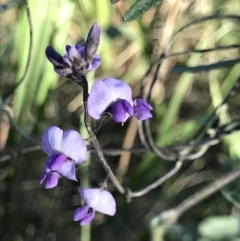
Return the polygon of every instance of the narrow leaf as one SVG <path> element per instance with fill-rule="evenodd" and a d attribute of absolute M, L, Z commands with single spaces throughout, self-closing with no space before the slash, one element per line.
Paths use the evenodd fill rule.
<path fill-rule="evenodd" d="M 120 1 L 121 0 L 110 0 L 111 4 L 114 4 Z"/>
<path fill-rule="evenodd" d="M 240 63 L 240 58 L 235 58 L 237 59 L 223 61 L 219 61 L 219 62 L 207 65 L 202 65 L 190 67 L 189 66 L 179 67 L 174 67 L 168 72 L 172 73 L 192 72 L 190 73 L 192 73 L 204 71 L 209 71 L 213 69 L 224 68 L 230 67 L 238 63 Z"/>
<path fill-rule="evenodd" d="M 126 21 L 130 21 L 135 20 L 135 19 L 140 17 L 141 16 L 150 9 L 154 7 L 163 1 L 164 0 L 139 0 L 135 3 L 134 3 L 126 13 L 124 16 L 124 20 Z"/>

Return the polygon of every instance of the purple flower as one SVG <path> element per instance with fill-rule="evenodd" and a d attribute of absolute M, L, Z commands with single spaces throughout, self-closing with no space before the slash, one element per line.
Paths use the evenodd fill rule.
<path fill-rule="evenodd" d="M 101 59 L 99 55 L 95 54 L 94 55 L 91 61 L 90 62 L 87 70 L 88 72 L 93 71 L 98 68 L 101 62 Z M 84 64 L 86 67 L 85 56 L 85 47 L 82 46 L 78 44 L 76 44 L 75 47 L 80 54 L 82 58 L 83 60 L 84 58 Z"/>
<path fill-rule="evenodd" d="M 43 174 L 40 179 L 40 183 L 45 183 L 45 188 L 49 189 L 55 187 L 58 183 L 58 179 L 63 176 L 71 180 L 77 181 L 76 177 L 75 168 L 75 164 L 79 165 L 86 159 L 87 155 L 87 149 L 84 141 L 78 132 L 74 130 L 70 130 L 63 132 L 63 130 L 55 126 L 53 126 L 46 130 L 42 138 L 42 147 L 45 152 L 49 157 L 46 163 L 45 170 Z"/>
<path fill-rule="evenodd" d="M 62 56 L 57 52 L 55 50 L 52 46 L 48 46 L 46 49 L 46 55 L 50 62 L 53 64 L 55 72 L 61 76 L 68 76 L 74 74 L 76 70 L 80 70 L 82 72 L 81 73 L 93 71 L 99 67 L 101 60 L 100 56 L 96 54 L 94 54 L 94 55 L 88 66 L 88 69 L 86 66 L 85 55 L 85 51 L 84 47 L 78 44 L 74 45 L 76 46 L 71 46 L 67 45 L 66 48 L 67 54 L 66 54 Z"/>
<path fill-rule="evenodd" d="M 95 216 L 95 211 L 97 211 L 107 215 L 112 216 L 116 213 L 116 203 L 111 193 L 105 190 L 102 190 L 98 188 L 89 189 L 79 188 L 78 190 L 85 204 L 85 205 L 81 207 L 76 209 L 74 213 L 74 221 L 80 221 L 80 225 L 84 225 L 87 224 L 92 221 Z"/>
<path fill-rule="evenodd" d="M 134 111 L 134 115 L 137 119 L 141 120 L 145 120 L 151 118 L 152 116 L 150 112 L 153 109 L 151 105 L 150 105 L 145 101 L 142 99 L 138 98 L 134 100 L 133 105 Z"/>
<path fill-rule="evenodd" d="M 106 78 L 106 79 L 95 82 L 91 90 L 88 100 L 88 109 L 90 116 L 95 119 L 99 119 L 106 113 L 111 114 L 112 118 L 115 122 L 120 122 L 123 124 L 130 116 L 134 116 L 140 120 L 145 120 L 152 117 L 151 113 L 152 107 L 145 101 L 141 99 L 136 99 L 133 103 L 132 96 L 132 92 L 130 86 L 123 81 L 111 78 Z"/>
<path fill-rule="evenodd" d="M 100 40 L 101 29 L 99 27 L 95 21 L 88 34 L 86 45 L 82 46 L 78 44 L 74 46 L 66 45 L 66 52 L 68 53 L 62 56 L 57 52 L 55 50 L 52 46 L 48 46 L 45 52 L 47 57 L 49 61 L 53 64 L 55 72 L 61 76 L 75 76 L 77 70 L 81 74 L 85 74 L 98 68 L 100 64 L 101 60 L 99 55 L 95 54 L 97 50 Z"/>

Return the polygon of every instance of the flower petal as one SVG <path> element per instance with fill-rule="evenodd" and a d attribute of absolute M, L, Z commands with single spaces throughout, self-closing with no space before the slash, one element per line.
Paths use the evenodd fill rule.
<path fill-rule="evenodd" d="M 121 99 L 114 103 L 107 111 L 111 112 L 112 118 L 115 122 L 119 122 L 124 123 L 129 117 L 133 115 L 133 108 L 129 102 Z"/>
<path fill-rule="evenodd" d="M 132 92 L 130 86 L 124 82 L 120 80 L 111 78 L 105 78 L 103 81 L 108 88 L 109 88 L 114 92 L 117 97 L 117 99 L 123 99 L 131 103 L 132 105 Z"/>
<path fill-rule="evenodd" d="M 97 22 L 94 22 L 92 26 L 89 31 L 87 39 L 88 38 L 92 38 L 90 37 L 94 38 L 96 41 L 100 41 L 97 39 L 100 39 L 101 32 L 101 28 L 98 26 Z"/>
<path fill-rule="evenodd" d="M 46 130 L 44 134 L 43 133 L 42 142 L 42 147 L 46 154 L 47 152 L 48 156 L 50 156 L 54 154 L 60 153 L 61 151 L 61 147 L 63 131 L 59 128 L 55 126 L 53 126 Z"/>
<path fill-rule="evenodd" d="M 90 116 L 96 119 L 100 119 L 108 107 L 113 103 L 119 99 L 123 99 L 127 101 L 131 104 L 132 104 L 132 96 L 131 89 L 128 85 L 123 82 L 122 81 L 110 78 L 106 78 L 106 79 L 95 82 L 91 90 L 88 100 L 88 109 Z"/>
<path fill-rule="evenodd" d="M 85 216 L 87 216 L 89 208 L 87 205 L 85 205 L 81 207 L 76 209 L 74 213 L 73 221 L 74 219 L 74 221 L 78 221 L 82 220 Z"/>
<path fill-rule="evenodd" d="M 72 64 L 76 69 L 80 69 L 82 67 L 83 63 L 82 63 L 83 61 L 79 52 L 78 51 L 75 46 L 71 47 L 72 46 L 67 45 L 66 48 L 67 53 L 71 63 L 72 63 Z"/>
<path fill-rule="evenodd" d="M 56 172 L 52 172 L 52 173 L 47 174 L 47 176 L 45 180 L 45 187 L 46 189 L 50 189 L 56 187 L 58 184 L 58 179 L 62 176 Z"/>
<path fill-rule="evenodd" d="M 81 44 L 76 44 L 75 47 L 78 51 L 83 59 L 85 59 L 85 57 L 84 46 L 79 45 Z"/>
<path fill-rule="evenodd" d="M 72 68 L 72 64 L 69 58 L 68 54 L 64 54 L 66 55 L 63 55 L 63 58 L 66 63 Z"/>
<path fill-rule="evenodd" d="M 58 170 L 58 174 L 59 173 L 63 176 L 71 180 L 77 181 L 76 176 L 75 163 L 72 161 L 68 161 L 66 162 L 62 165 L 62 166 L 60 170 Z"/>
<path fill-rule="evenodd" d="M 89 64 L 89 66 L 87 71 L 89 72 L 94 70 L 98 68 L 101 62 L 101 59 L 99 55 L 95 54 L 94 55 L 92 60 Z M 82 46 L 78 44 L 75 45 L 75 46 L 78 51 L 80 54 L 83 60 L 84 58 L 85 60 L 85 50 L 84 46 Z"/>
<path fill-rule="evenodd" d="M 73 130 L 69 130 L 63 133 L 63 134 L 61 146 L 61 152 L 62 152 L 67 156 L 73 160 L 76 164 L 80 164 L 81 163 L 86 159 L 87 155 L 87 150 L 86 145 L 80 134 L 77 131 Z"/>
<path fill-rule="evenodd" d="M 101 30 L 97 24 L 96 21 L 92 26 L 88 34 L 88 35 L 85 46 L 85 57 L 86 63 L 89 63 L 92 59 L 97 50 L 100 40 Z"/>
<path fill-rule="evenodd" d="M 64 65 L 63 57 L 51 46 L 48 46 L 45 51 L 45 53 L 50 62 L 55 66 L 56 65 Z"/>
<path fill-rule="evenodd" d="M 98 188 L 88 189 L 79 188 L 78 190 L 82 198 L 87 205 L 95 210 L 104 214 L 106 214 L 112 216 L 115 214 L 116 210 L 116 203 L 111 193 L 105 190 L 102 190 Z"/>
<path fill-rule="evenodd" d="M 80 221 L 80 225 L 82 226 L 87 224 L 91 222 L 94 218 L 95 216 L 95 212 L 93 211 L 91 212 L 84 218 Z"/>
<path fill-rule="evenodd" d="M 55 72 L 61 76 L 67 76 L 71 74 L 72 72 L 72 71 L 69 64 L 65 60 L 59 53 L 55 51 L 55 50 L 52 46 L 48 46 L 45 52 L 47 57 L 49 61 L 53 64 Z"/>
<path fill-rule="evenodd" d="M 73 71 L 69 68 L 62 69 L 56 68 L 54 66 L 54 71 L 59 75 L 63 77 L 65 77 L 71 74 L 72 72 Z"/>
<path fill-rule="evenodd" d="M 145 100 L 138 98 L 134 100 L 134 106 L 140 105 L 149 110 L 153 110 L 152 106 L 145 101 Z"/>
<path fill-rule="evenodd" d="M 101 59 L 99 55 L 96 54 L 95 53 L 91 62 L 89 64 L 88 71 L 87 69 L 88 72 L 93 71 L 98 68 L 101 62 Z"/>
<path fill-rule="evenodd" d="M 88 109 L 90 116 L 96 119 L 100 119 L 104 113 L 105 111 L 109 106 L 109 105 L 117 100 L 117 97 L 115 93 L 107 86 L 105 84 L 102 80 L 98 80 L 100 81 L 95 82 L 92 88 L 88 98 Z"/>
<path fill-rule="evenodd" d="M 91 208 L 86 205 L 82 207 L 76 209 L 74 213 L 74 221 L 80 221 L 80 225 L 84 225 L 92 221 L 95 216 L 95 212 Z"/>
<path fill-rule="evenodd" d="M 152 113 L 151 115 L 150 110 L 152 110 L 153 109 L 151 105 L 150 105 L 145 101 L 142 99 L 135 99 L 133 104 L 134 114 L 135 117 L 140 120 L 144 120 L 148 119 L 152 117 Z"/>
<path fill-rule="evenodd" d="M 47 168 L 53 170 L 53 171 L 57 171 L 61 169 L 62 165 L 67 161 L 67 156 L 63 153 L 58 154 L 60 155 L 55 155 L 55 154 L 50 157 L 47 162 L 46 165 Z"/>
<path fill-rule="evenodd" d="M 98 202 L 101 190 L 98 188 L 92 188 L 94 189 L 88 188 L 78 188 L 78 192 L 79 192 L 85 204 L 88 205 L 88 206 L 93 208 L 92 206 L 96 205 L 97 201 Z"/>
<path fill-rule="evenodd" d="M 99 200 L 97 204 L 93 207 L 93 209 L 104 214 L 112 216 L 115 215 L 116 211 L 116 204 L 115 200 L 110 192 L 106 191 L 107 190 L 102 190 L 100 194 Z"/>

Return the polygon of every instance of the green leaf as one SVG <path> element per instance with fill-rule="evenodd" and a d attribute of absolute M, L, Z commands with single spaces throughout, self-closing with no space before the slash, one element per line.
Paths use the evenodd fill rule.
<path fill-rule="evenodd" d="M 211 217 L 204 220 L 199 224 L 198 229 L 199 232 L 202 238 L 207 238 L 213 241 L 225 240 L 229 240 L 236 237 L 239 237 L 240 233 L 240 228 L 239 230 L 240 224 L 240 220 L 239 216 L 214 216 L 216 217 Z"/>
<path fill-rule="evenodd" d="M 110 0 L 111 4 L 114 4 L 120 1 L 121 0 Z"/>
<path fill-rule="evenodd" d="M 236 64 L 240 62 L 240 58 L 235 58 L 237 59 L 223 61 L 219 61 L 219 62 L 207 65 L 203 65 L 195 66 L 191 67 L 191 66 L 178 67 L 174 67 L 168 72 L 175 73 L 190 72 L 195 73 L 193 72 L 209 71 L 213 69 L 223 68 L 230 67 L 231 67 Z"/>
<path fill-rule="evenodd" d="M 134 4 L 133 4 L 124 16 L 124 20 L 127 21 L 132 21 L 140 17 L 141 16 L 150 9 L 154 7 L 163 1 L 164 0 L 139 0 Z"/>

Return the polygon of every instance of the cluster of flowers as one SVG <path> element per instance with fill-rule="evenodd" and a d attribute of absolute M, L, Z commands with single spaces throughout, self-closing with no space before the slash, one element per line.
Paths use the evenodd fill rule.
<path fill-rule="evenodd" d="M 60 128 L 53 126 L 48 129 L 44 134 L 42 138 L 42 148 L 49 157 L 46 163 L 45 170 L 39 182 L 44 183 L 45 188 L 49 189 L 57 186 L 60 177 L 65 177 L 71 180 L 77 181 L 76 176 L 76 165 L 80 165 L 87 157 L 87 148 L 85 143 L 78 131 L 70 130 L 64 132 Z M 145 101 L 141 99 L 135 99 L 133 102 L 131 88 L 123 81 L 111 78 L 104 78 L 106 79 L 96 81 L 91 90 L 88 98 L 87 105 L 89 115 L 95 119 L 99 119 L 106 113 L 110 114 L 112 118 L 115 122 L 119 122 L 123 124 L 129 117 L 134 116 L 140 120 L 145 120 L 152 117 L 151 113 L 152 107 Z M 89 32 L 85 46 L 78 45 L 72 46 L 66 45 L 66 54 L 62 56 L 49 45 L 46 49 L 46 56 L 53 65 L 55 72 L 61 76 L 64 76 L 75 81 L 81 85 L 81 76 L 86 76 L 87 72 L 95 70 L 100 65 L 101 59 L 96 53 L 99 43 L 101 30 L 95 22 Z M 74 215 L 74 221 L 80 221 L 80 225 L 84 225 L 92 221 L 95 215 L 95 211 L 112 216 L 116 213 L 116 203 L 111 193 L 100 188 L 79 188 L 78 190 L 85 204 L 85 205 L 75 210 Z"/>

